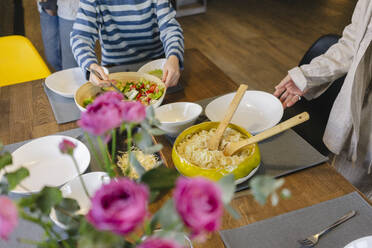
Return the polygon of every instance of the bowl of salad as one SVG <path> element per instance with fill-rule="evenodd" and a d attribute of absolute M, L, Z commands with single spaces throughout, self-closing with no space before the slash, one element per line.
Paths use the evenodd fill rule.
<path fill-rule="evenodd" d="M 166 88 L 164 83 L 157 77 L 149 74 L 136 72 L 118 72 L 116 73 L 109 74 L 109 77 L 115 85 L 123 94 L 125 100 L 132 101 L 139 101 L 145 105 L 148 106 L 152 105 L 154 108 L 159 107 L 162 102 L 164 98 L 166 92 Z M 74 98 L 76 104 L 81 111 L 85 111 L 87 106 L 93 102 L 97 96 L 107 91 L 113 91 L 114 89 L 110 87 L 103 87 L 103 88 L 96 86 L 89 82 L 87 82 L 80 87 L 76 92 Z"/>

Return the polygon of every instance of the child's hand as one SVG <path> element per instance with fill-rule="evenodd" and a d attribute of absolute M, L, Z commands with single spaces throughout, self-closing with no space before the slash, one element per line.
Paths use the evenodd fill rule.
<path fill-rule="evenodd" d="M 103 68 L 97 64 L 94 63 L 89 66 L 89 69 L 93 69 L 98 72 L 103 80 L 99 79 L 94 73 L 90 73 L 89 81 L 93 84 L 100 87 L 107 86 L 111 84 L 108 82 L 109 78 L 107 74 L 105 72 Z"/>
<path fill-rule="evenodd" d="M 167 60 L 163 68 L 163 74 L 162 81 L 165 82 L 166 87 L 170 87 L 175 86 L 178 82 L 180 75 L 179 61 L 177 57 L 173 55 L 171 55 Z"/>

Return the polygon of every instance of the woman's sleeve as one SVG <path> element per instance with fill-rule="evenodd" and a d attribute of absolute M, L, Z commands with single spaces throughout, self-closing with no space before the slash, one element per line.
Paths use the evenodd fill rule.
<path fill-rule="evenodd" d="M 176 13 L 170 4 L 169 0 L 157 0 L 156 3 L 156 10 L 157 20 L 160 32 L 160 38 L 162 42 L 164 47 L 164 51 L 167 58 L 172 55 L 176 55 L 179 60 L 181 69 L 183 66 L 184 42 L 183 31 L 176 19 L 175 20 Z"/>
<path fill-rule="evenodd" d="M 95 52 L 95 44 L 98 37 L 98 28 L 96 6 L 96 0 L 80 0 L 79 11 L 78 9 L 77 17 L 73 26 L 73 29 L 70 36 L 70 41 L 73 54 L 79 66 L 86 72 L 86 68 L 88 68 L 93 63 L 98 63 Z"/>
<path fill-rule="evenodd" d="M 356 49 L 356 33 L 362 13 L 361 1 L 359 1 L 356 6 L 352 18 L 352 22 L 344 28 L 343 34 L 339 41 L 328 49 L 327 52 L 313 59 L 310 64 L 303 65 L 292 69 L 288 72 L 292 79 L 300 90 L 304 91 L 305 90 L 309 92 L 304 96 L 309 99 L 320 95 L 316 92 L 323 92 L 329 85 L 328 83 L 332 82 L 347 73 L 351 65 Z"/>

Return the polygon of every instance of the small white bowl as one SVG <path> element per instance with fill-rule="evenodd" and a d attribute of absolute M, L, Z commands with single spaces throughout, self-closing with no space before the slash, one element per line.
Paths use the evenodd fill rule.
<path fill-rule="evenodd" d="M 61 188 L 62 194 L 64 198 L 70 198 L 74 199 L 79 203 L 80 207 L 78 214 L 83 214 L 83 215 L 87 214 L 90 208 L 91 204 L 91 200 L 87 196 L 80 181 L 80 177 L 77 177 L 72 180 L 68 182 Z M 102 172 L 91 172 L 81 176 L 81 177 L 85 184 L 88 192 L 91 197 L 93 197 L 95 192 L 105 183 L 108 183 L 110 179 L 107 174 L 108 173 Z M 57 220 L 56 214 L 54 209 L 52 209 L 50 215 L 51 220 L 58 226 L 66 230 L 66 226 L 61 223 Z"/>
<path fill-rule="evenodd" d="M 166 62 L 166 60 L 167 59 L 164 58 L 160 59 L 154 60 L 148 63 L 147 63 L 141 67 L 138 71 L 138 72 L 145 73 L 149 73 L 150 71 L 157 70 L 163 70 L 163 68 Z"/>
<path fill-rule="evenodd" d="M 199 104 L 187 102 L 175 102 L 177 103 L 172 103 L 161 106 L 155 109 L 155 116 L 161 123 L 160 129 L 161 129 L 171 136 L 176 136 L 185 129 L 192 126 L 201 113 L 203 109 Z"/>

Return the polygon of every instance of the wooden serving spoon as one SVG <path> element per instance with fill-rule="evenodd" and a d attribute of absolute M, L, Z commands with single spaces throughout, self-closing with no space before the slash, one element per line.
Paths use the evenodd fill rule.
<path fill-rule="evenodd" d="M 244 84 L 241 84 L 238 89 L 233 99 L 230 104 L 224 117 L 219 124 L 216 133 L 209 141 L 208 146 L 209 150 L 217 150 L 221 141 L 223 134 L 232 118 L 241 100 L 245 93 L 248 88 L 248 86 Z"/>
<path fill-rule="evenodd" d="M 225 156 L 230 156 L 241 150 L 254 143 L 264 140 L 268 138 L 284 131 L 288 129 L 304 122 L 308 120 L 309 119 L 309 115 L 306 111 L 302 113 L 297 115 L 277 125 L 258 134 L 249 138 L 249 139 L 237 142 L 232 142 L 225 146 L 224 151 L 223 151 Z"/>

